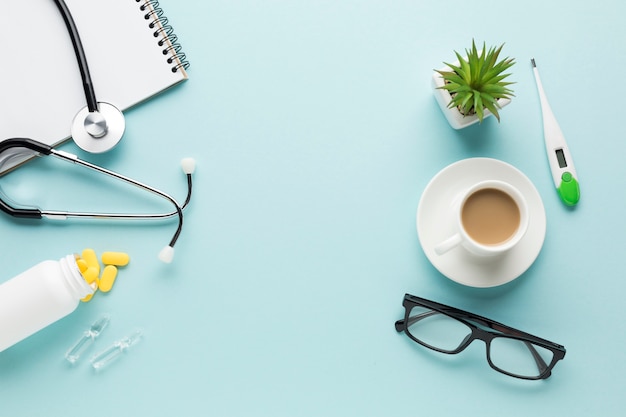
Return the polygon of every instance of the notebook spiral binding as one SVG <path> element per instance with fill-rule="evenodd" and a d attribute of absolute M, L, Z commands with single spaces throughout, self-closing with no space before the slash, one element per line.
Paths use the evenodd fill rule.
<path fill-rule="evenodd" d="M 166 61 L 171 67 L 172 72 L 176 72 L 181 69 L 186 70 L 190 65 L 186 58 L 181 46 L 178 42 L 178 38 L 174 32 L 173 27 L 168 24 L 168 20 L 159 4 L 158 0 L 134 0 L 140 4 L 139 8 L 144 14 L 144 19 L 149 21 L 148 27 L 154 31 L 153 36 L 158 39 L 158 46 L 164 48 L 162 51 L 163 55 L 167 57 Z"/>

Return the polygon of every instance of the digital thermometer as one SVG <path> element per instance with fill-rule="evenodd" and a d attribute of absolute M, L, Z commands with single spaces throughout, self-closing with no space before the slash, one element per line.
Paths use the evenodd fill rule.
<path fill-rule="evenodd" d="M 580 198 L 580 191 L 578 179 L 573 163 L 571 155 L 568 148 L 563 134 L 552 111 L 543 89 L 534 58 L 531 61 L 535 79 L 540 99 L 544 130 L 544 137 L 549 164 L 554 182 L 559 196 L 564 203 L 569 206 L 573 206 L 577 204 Z"/>

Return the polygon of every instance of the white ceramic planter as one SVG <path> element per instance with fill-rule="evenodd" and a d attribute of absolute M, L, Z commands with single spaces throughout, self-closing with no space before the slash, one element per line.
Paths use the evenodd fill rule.
<path fill-rule="evenodd" d="M 448 106 L 452 98 L 450 94 L 447 90 L 438 88 L 444 86 L 444 81 L 441 75 L 437 72 L 433 72 L 432 81 L 432 85 L 434 89 L 434 95 L 439 105 L 450 125 L 455 129 L 461 129 L 476 123 L 479 122 L 478 116 L 474 115 L 464 115 L 456 108 L 449 108 Z M 512 101 L 509 99 L 500 99 L 498 102 L 502 109 Z M 484 119 L 492 115 L 492 113 L 486 109 L 484 111 Z M 443 71 L 450 71 L 449 66 L 441 69 Z"/>

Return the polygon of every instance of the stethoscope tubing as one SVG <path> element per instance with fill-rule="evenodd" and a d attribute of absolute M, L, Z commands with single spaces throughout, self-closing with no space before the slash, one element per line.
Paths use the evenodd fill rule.
<path fill-rule="evenodd" d="M 98 103 L 88 67 L 87 60 L 77 28 L 70 12 L 64 0 L 54 0 L 62 16 L 68 31 L 77 59 L 82 81 L 85 96 L 89 112 L 93 112 L 98 111 Z"/>
<path fill-rule="evenodd" d="M 10 215 L 16 217 L 36 219 L 44 218 L 58 220 L 63 220 L 69 218 L 102 219 L 139 220 L 162 219 L 178 216 L 179 220 L 177 229 L 168 246 L 173 247 L 181 233 L 184 218 L 183 211 L 190 201 L 192 189 L 192 181 L 191 174 L 187 173 L 188 192 L 185 201 L 182 205 L 170 195 L 160 190 L 141 182 L 105 168 L 80 159 L 77 155 L 57 149 L 37 141 L 25 138 L 13 138 L 0 142 L 0 154 L 9 149 L 18 147 L 25 148 L 45 156 L 52 156 L 61 160 L 81 166 L 103 174 L 137 187 L 167 200 L 174 206 L 174 210 L 166 213 L 116 213 L 45 210 L 37 208 L 14 208 L 0 198 L 0 209 Z"/>
<path fill-rule="evenodd" d="M 183 212 L 183 207 L 172 197 L 168 194 L 151 186 L 118 173 L 80 159 L 75 155 L 61 150 L 51 149 L 50 155 L 69 162 L 74 163 L 87 168 L 112 177 L 132 185 L 159 196 L 169 201 L 175 207 L 175 211 L 161 214 L 148 214 L 144 213 L 140 214 L 110 213 L 91 213 L 67 211 L 63 212 L 40 210 L 43 217 L 50 218 L 61 218 L 65 217 L 82 218 L 93 218 L 124 219 L 128 220 L 137 219 L 159 219 L 166 218 L 177 215 L 179 219 L 177 230 L 170 242 L 169 246 L 173 247 L 181 233 L 184 219 Z M 191 174 L 187 174 L 189 188 L 187 201 L 188 203 L 191 191 L 191 183 L 190 178 Z"/>

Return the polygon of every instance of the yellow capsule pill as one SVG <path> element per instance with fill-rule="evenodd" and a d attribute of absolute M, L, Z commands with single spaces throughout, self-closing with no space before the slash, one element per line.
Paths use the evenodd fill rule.
<path fill-rule="evenodd" d="M 82 275 L 86 282 L 91 285 L 93 283 L 98 281 L 98 270 L 90 265 L 83 273 L 82 271 Z"/>
<path fill-rule="evenodd" d="M 117 267 L 113 265 L 107 265 L 103 270 L 102 276 L 100 278 L 98 286 L 99 290 L 103 292 L 107 292 L 111 290 L 114 283 L 116 279 L 117 273 Z"/>
<path fill-rule="evenodd" d="M 94 293 L 90 294 L 81 299 L 82 302 L 86 302 L 90 301 L 93 297 Z"/>
<path fill-rule="evenodd" d="M 108 251 L 110 252 L 104 252 L 101 257 L 103 264 L 107 265 L 124 266 L 128 264 L 130 260 L 129 254 L 122 252 L 114 252 Z"/>
<path fill-rule="evenodd" d="M 94 250 L 89 248 L 83 250 L 82 255 L 82 259 L 84 259 L 88 266 L 96 268 L 97 272 L 98 276 L 100 272 L 100 264 L 98 260 L 98 258 Z"/>
<path fill-rule="evenodd" d="M 76 263 L 81 273 L 83 273 L 88 269 L 88 265 L 86 261 L 84 259 L 80 258 L 79 257 L 76 261 Z"/>

